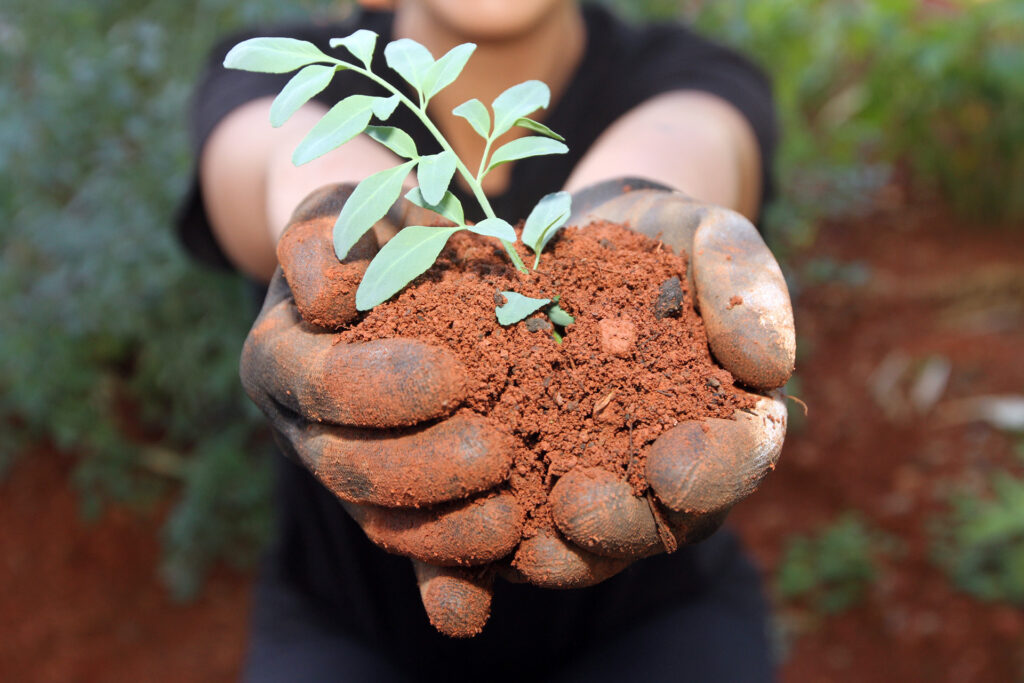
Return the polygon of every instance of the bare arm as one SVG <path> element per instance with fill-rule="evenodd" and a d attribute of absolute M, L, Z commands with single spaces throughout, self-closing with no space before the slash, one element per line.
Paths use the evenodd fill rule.
<path fill-rule="evenodd" d="M 624 114 L 603 133 L 575 168 L 564 188 L 573 191 L 600 181 L 618 177 L 635 176 L 657 181 L 678 189 L 701 201 L 725 206 L 753 219 L 759 206 L 762 184 L 759 146 L 751 126 L 735 107 L 717 96 L 698 91 L 675 91 L 652 98 Z"/>
<path fill-rule="evenodd" d="M 276 266 L 275 247 L 293 209 L 312 191 L 328 182 L 358 182 L 370 174 L 396 165 L 400 160 L 385 148 L 364 136 L 359 136 L 336 151 L 298 168 L 291 163 L 292 151 L 326 111 L 326 106 L 315 102 L 305 105 L 281 128 L 271 129 L 268 114 L 273 98 L 263 98 L 239 107 L 219 123 L 204 147 L 200 161 L 200 179 L 205 206 L 215 236 L 229 259 L 242 271 L 265 282 L 269 280 Z"/>

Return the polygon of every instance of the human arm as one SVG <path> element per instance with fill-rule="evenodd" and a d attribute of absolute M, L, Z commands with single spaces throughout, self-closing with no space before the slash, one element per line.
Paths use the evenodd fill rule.
<path fill-rule="evenodd" d="M 576 166 L 566 183 L 566 190 L 574 192 L 601 181 L 622 177 L 640 177 L 677 189 L 700 201 L 732 209 L 752 220 L 756 218 L 762 195 L 761 153 L 752 126 L 734 105 L 715 95 L 705 92 L 680 90 L 666 93 L 647 100 L 620 117 L 604 132 Z"/>
<path fill-rule="evenodd" d="M 276 246 L 294 208 L 313 191 L 327 182 L 357 183 L 370 174 L 397 165 L 398 157 L 364 135 L 357 136 L 332 153 L 298 167 L 291 162 L 291 154 L 300 141 L 328 109 L 321 102 L 313 101 L 303 106 L 280 128 L 270 128 L 267 123 L 273 98 L 260 98 L 242 105 L 225 116 L 214 128 L 200 154 L 199 173 L 204 206 L 216 239 L 230 261 L 245 274 L 264 282 L 269 281 L 277 264 Z M 390 235 L 381 233 L 382 240 Z"/>

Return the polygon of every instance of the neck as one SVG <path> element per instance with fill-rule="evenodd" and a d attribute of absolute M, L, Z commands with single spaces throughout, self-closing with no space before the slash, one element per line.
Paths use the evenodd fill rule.
<path fill-rule="evenodd" d="M 553 104 L 561 97 L 582 57 L 586 39 L 582 13 L 575 2 L 560 3 L 536 25 L 515 35 L 492 39 L 462 34 L 433 15 L 419 2 L 399 3 L 395 18 L 393 38 L 411 38 L 425 45 L 436 58 L 460 43 L 477 42 L 477 48 L 459 78 L 433 98 L 429 106 L 431 117 L 462 158 L 473 168 L 483 150 L 483 142 L 464 121 L 450 113 L 453 108 L 473 97 L 488 105 L 499 94 L 512 85 L 531 79 L 541 80 L 550 87 Z M 500 191 L 507 182 L 508 165 L 496 169 L 485 179 L 485 188 L 490 192 Z M 502 143 L 525 134 L 519 129 L 514 129 L 500 139 Z M 542 121 L 546 110 L 538 110 L 531 117 Z"/>

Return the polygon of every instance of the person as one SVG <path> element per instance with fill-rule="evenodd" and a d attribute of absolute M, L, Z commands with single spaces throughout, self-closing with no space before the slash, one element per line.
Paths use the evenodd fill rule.
<path fill-rule="evenodd" d="M 462 158 L 479 158 L 483 142 L 450 110 L 471 97 L 488 102 L 512 84 L 535 78 L 550 85 L 553 106 L 537 115 L 569 140 L 569 154 L 504 164 L 485 177 L 484 189 L 499 216 L 524 216 L 541 195 L 560 187 L 574 193 L 581 206 L 592 208 L 621 195 L 625 187 L 676 188 L 703 202 L 731 208 L 755 221 L 769 191 L 776 127 L 769 82 L 743 57 L 676 25 L 629 27 L 600 6 L 567 0 L 476 1 L 472 0 L 363 0 L 361 9 L 341 23 L 267 27 L 229 38 L 216 48 L 194 98 L 192 121 L 198 170 L 179 220 L 183 243 L 200 260 L 237 269 L 257 282 L 268 283 L 278 266 L 275 248 L 287 226 L 339 208 L 347 185 L 395 164 L 396 156 L 363 135 L 301 168 L 291 164 L 291 151 L 331 104 L 366 87 L 344 73 L 279 129 L 268 128 L 269 108 L 283 78 L 226 70 L 220 66 L 228 47 L 249 36 L 287 36 L 308 40 L 327 50 L 329 40 L 365 27 L 380 34 L 376 49 L 399 37 L 416 39 L 437 56 L 463 41 L 478 44 L 461 78 L 432 99 L 429 112 Z M 756 572 L 726 529 L 704 542 L 644 560 L 593 586 L 558 592 L 504 581 L 483 585 L 489 601 L 493 590 L 493 617 L 480 635 L 460 641 L 438 634 L 426 621 L 409 560 L 383 551 L 366 537 L 373 525 L 362 505 L 341 504 L 311 473 L 303 439 L 312 420 L 301 400 L 284 405 L 302 381 L 294 358 L 280 359 L 255 340 L 253 330 L 243 360 L 243 380 L 271 418 L 291 459 L 277 458 L 278 530 L 256 590 L 245 680 L 612 680 L 627 675 L 662 680 L 770 680 L 773 676 L 767 630 L 767 612 Z M 287 283 L 276 277 L 260 319 L 265 322 L 290 301 Z M 459 576 L 418 562 L 421 592 L 433 579 Z M 372 235 L 382 243 L 401 225 L 381 221 Z M 393 367 L 395 377 L 380 380 L 401 394 L 402 371 Z M 374 398 L 361 395 L 336 400 L 344 408 Z M 429 150 L 429 141 L 409 124 L 420 151 Z M 332 192 L 308 195 L 327 183 L 341 183 Z M 432 369 L 430 358 L 419 358 L 417 373 Z M 456 591 L 443 594 L 442 603 L 459 602 Z M 303 329 L 299 342 L 319 343 Z M 474 577 L 456 586 L 480 587 Z"/>

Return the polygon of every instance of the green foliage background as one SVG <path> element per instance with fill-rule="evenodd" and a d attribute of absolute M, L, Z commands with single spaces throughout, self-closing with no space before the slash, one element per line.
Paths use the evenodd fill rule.
<path fill-rule="evenodd" d="M 208 565 L 218 556 L 240 563 L 249 562 L 269 528 L 266 440 L 257 438 L 261 423 L 241 392 L 237 376 L 237 359 L 255 304 L 239 279 L 192 266 L 177 246 L 171 225 L 173 211 L 185 188 L 191 161 L 185 125 L 186 102 L 201 62 L 215 37 L 235 27 L 323 9 L 325 3 L 218 0 L 188 0 L 172 3 L 107 0 L 101 2 L 10 0 L 0 10 L 0 387 L 0 466 L 6 467 L 26 444 L 44 439 L 80 457 L 74 474 L 86 514 L 96 514 L 108 498 L 144 505 L 175 485 L 181 493 L 165 527 L 165 577 L 176 595 L 194 594 Z"/>
<path fill-rule="evenodd" d="M 1024 478 L 1002 470 L 991 476 L 989 490 L 983 494 L 976 492 L 959 493 L 953 497 L 951 511 L 947 516 L 937 519 L 933 530 L 934 536 L 933 553 L 936 563 L 946 571 L 952 581 L 966 592 L 984 600 L 1024 605 Z"/>
<path fill-rule="evenodd" d="M 799 535 L 789 538 L 777 571 L 775 590 L 782 601 L 803 604 L 822 614 L 840 613 L 860 603 L 878 577 L 880 560 L 895 549 L 894 540 L 871 528 L 858 514 L 850 512 L 841 516 L 812 535 Z"/>
<path fill-rule="evenodd" d="M 269 527 L 266 436 L 237 383 L 237 357 L 254 305 L 239 278 L 205 271 L 189 263 L 176 245 L 170 218 L 185 187 L 191 162 L 184 123 L 187 97 L 212 40 L 238 26 L 346 9 L 347 3 L 324 0 L 181 0 L 172 4 L 126 0 L 7 0 L 0 13 L 0 469 L 31 444 L 46 441 L 79 457 L 74 476 L 86 513 L 96 514 L 107 499 L 145 504 L 173 492 L 177 501 L 165 526 L 165 579 L 178 596 L 195 593 L 209 564 L 219 557 L 240 563 L 250 561 Z M 916 0 L 690 0 L 606 1 L 635 19 L 682 17 L 753 55 L 774 75 L 785 135 L 780 157 L 781 196 L 765 221 L 780 249 L 811 244 L 817 220 L 869 206 L 872 191 L 887 181 L 893 168 L 907 168 L 917 188 L 979 220 L 1010 221 L 1024 218 L 1024 3 L 1008 0 L 964 4 L 952 10 L 924 12 Z"/>

